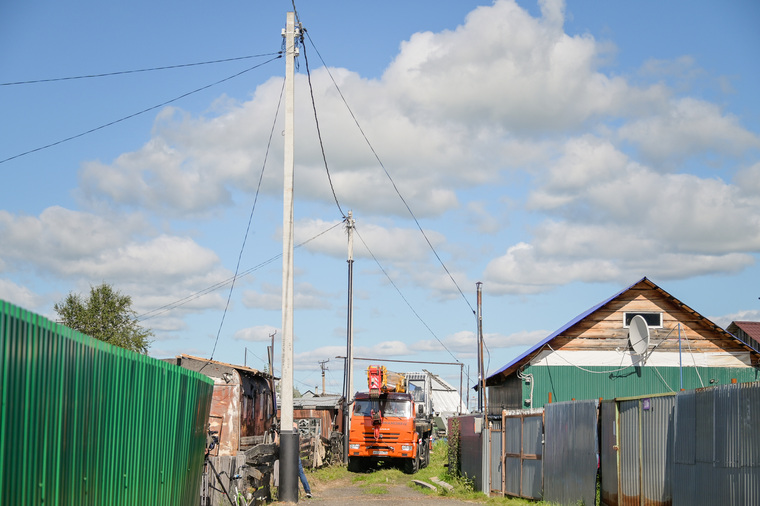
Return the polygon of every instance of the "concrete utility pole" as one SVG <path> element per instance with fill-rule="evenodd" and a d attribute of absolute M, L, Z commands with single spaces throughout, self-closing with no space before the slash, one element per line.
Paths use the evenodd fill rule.
<path fill-rule="evenodd" d="M 353 234 L 355 223 L 351 210 L 346 220 L 346 228 L 348 236 L 348 294 L 347 317 L 347 339 L 346 374 L 345 406 L 344 413 L 344 462 L 348 462 L 348 451 L 350 426 L 352 415 L 352 407 L 351 400 L 354 392 L 353 381 L 353 306 L 352 302 L 353 264 Z"/>
<path fill-rule="evenodd" d="M 282 369 L 281 390 L 280 464 L 279 471 L 279 499 L 284 502 L 298 502 L 298 460 L 299 434 L 293 428 L 293 355 L 293 308 L 294 304 L 293 281 L 294 221 L 293 213 L 294 181 L 294 81 L 295 57 L 298 52 L 295 42 L 296 38 L 295 17 L 294 12 L 288 12 L 286 18 L 286 27 L 284 31 L 286 56 L 285 91 L 284 168 L 283 254 L 282 319 Z"/>

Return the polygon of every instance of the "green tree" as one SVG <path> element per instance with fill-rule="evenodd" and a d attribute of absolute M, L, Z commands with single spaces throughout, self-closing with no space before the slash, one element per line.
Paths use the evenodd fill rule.
<path fill-rule="evenodd" d="M 107 283 L 103 283 L 97 287 L 90 287 L 90 293 L 88 299 L 83 299 L 81 295 L 70 292 L 64 300 L 54 305 L 54 309 L 59 316 L 61 323 L 94 338 L 104 341 L 110 344 L 145 354 L 152 342 L 149 338 L 153 337 L 153 332 L 149 329 L 142 328 L 138 323 L 136 313 L 131 307 L 132 301 L 130 296 L 122 294 Z"/>

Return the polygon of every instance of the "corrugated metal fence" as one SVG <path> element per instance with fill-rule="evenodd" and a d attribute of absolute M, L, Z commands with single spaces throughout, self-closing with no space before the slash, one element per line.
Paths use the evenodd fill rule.
<path fill-rule="evenodd" d="M 729 504 L 760 506 L 760 382 L 719 386 L 668 394 L 622 398 L 602 402 L 599 419 L 596 401 L 571 401 L 546 405 L 544 413 L 505 412 L 501 420 L 491 419 L 490 492 L 508 495 L 538 498 L 560 504 L 594 504 L 597 472 L 601 479 L 601 505 L 678 506 Z M 477 454 L 468 455 L 468 462 L 478 462 Z M 470 444 L 471 452 L 478 449 L 478 444 Z"/>
<path fill-rule="evenodd" d="M 595 504 L 596 488 L 596 475 L 598 466 L 597 419 L 598 400 L 585 400 L 574 402 L 567 402 L 545 405 L 544 491 L 543 500 L 564 504 L 574 504 L 579 500 L 588 505 Z"/>
<path fill-rule="evenodd" d="M 101 342 L 0 300 L 0 503 L 11 505 L 117 505 L 154 504 L 183 506 L 197 503 L 206 442 L 206 426 L 214 382 L 200 374 Z"/>
<path fill-rule="evenodd" d="M 760 505 L 760 401 L 760 384 L 729 385 L 701 390 L 678 393 L 675 409 L 675 424 L 673 504 L 705 505 L 724 504 Z"/>

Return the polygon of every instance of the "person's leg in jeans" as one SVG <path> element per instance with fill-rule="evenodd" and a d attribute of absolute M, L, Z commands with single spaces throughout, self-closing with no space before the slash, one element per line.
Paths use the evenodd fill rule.
<path fill-rule="evenodd" d="M 300 457 L 298 458 L 299 476 L 300 480 L 304 488 L 307 497 L 311 497 L 310 487 L 304 471 Z"/>

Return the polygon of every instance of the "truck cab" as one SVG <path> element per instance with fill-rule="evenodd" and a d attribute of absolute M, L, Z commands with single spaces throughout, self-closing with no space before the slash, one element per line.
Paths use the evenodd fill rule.
<path fill-rule="evenodd" d="M 348 464 L 349 470 L 353 472 L 363 471 L 379 461 L 394 462 L 402 465 L 405 473 L 412 474 L 429 463 L 430 440 L 432 424 L 427 416 L 418 417 L 414 395 L 406 392 L 389 392 L 387 393 L 357 393 L 353 405 L 353 411 L 349 437 Z"/>

